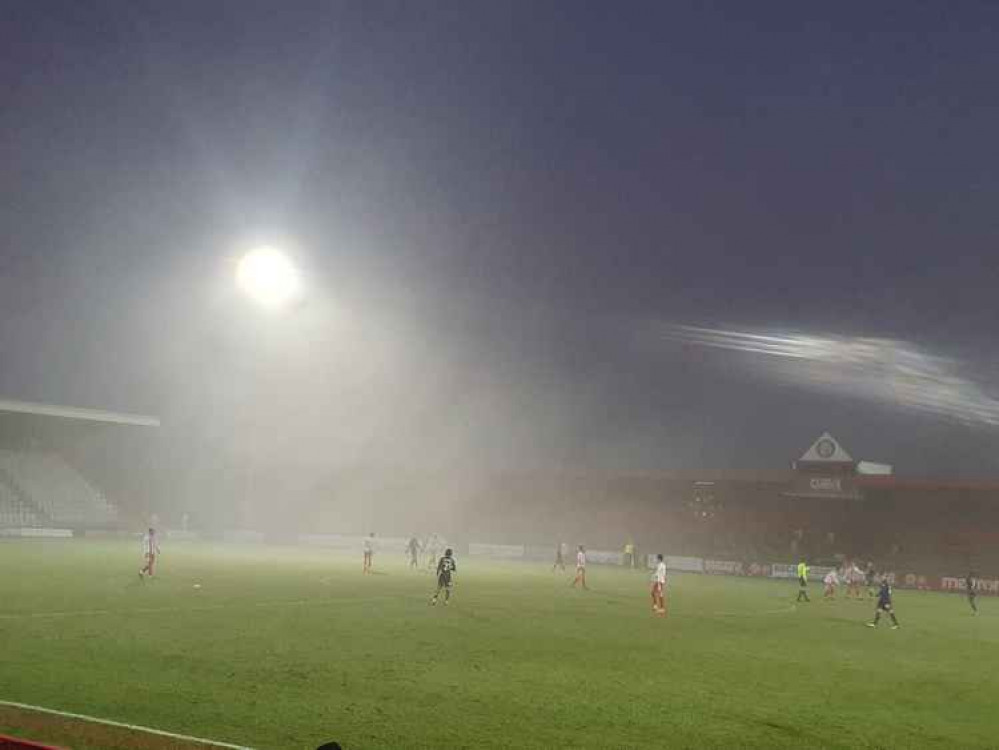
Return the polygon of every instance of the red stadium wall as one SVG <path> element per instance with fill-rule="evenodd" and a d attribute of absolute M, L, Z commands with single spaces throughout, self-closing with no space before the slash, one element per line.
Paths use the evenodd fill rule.
<path fill-rule="evenodd" d="M 0 750 L 64 750 L 55 746 L 45 745 L 4 735 L 0 735 Z"/>
<path fill-rule="evenodd" d="M 961 576 L 973 571 L 984 576 L 999 569 L 999 483 L 933 482 L 881 477 L 849 477 L 831 490 L 825 485 L 832 475 L 783 471 L 588 472 L 584 471 L 511 473 L 456 478 L 432 474 L 357 471 L 334 480 L 324 497 L 307 500 L 293 510 L 268 498 L 269 512 L 297 522 L 307 519 L 309 532 L 358 533 L 376 530 L 379 534 L 403 536 L 437 531 L 452 539 L 499 544 L 551 546 L 557 541 L 583 543 L 598 549 L 619 549 L 630 540 L 642 550 L 714 559 L 790 562 L 804 556 L 819 564 L 846 558 L 873 561 L 879 570 L 918 571 L 924 575 Z M 242 528 L 274 529 L 271 515 L 249 520 Z"/>
<path fill-rule="evenodd" d="M 527 521 L 532 525 L 524 533 L 542 530 L 614 548 L 630 537 L 644 550 L 657 549 L 671 554 L 747 561 L 794 560 L 803 555 L 815 562 L 847 558 L 873 560 L 879 570 L 913 571 L 939 582 L 942 577 L 962 576 L 971 571 L 983 576 L 999 572 L 999 486 L 858 480 L 852 497 L 803 497 L 794 493 L 794 482 L 780 476 L 721 476 L 698 482 L 684 477 L 613 477 L 595 481 L 585 492 L 571 486 L 554 521 L 533 513 L 530 491 L 513 514 L 507 497 L 498 497 L 494 505 L 507 514 L 485 523 L 484 532 Z"/>

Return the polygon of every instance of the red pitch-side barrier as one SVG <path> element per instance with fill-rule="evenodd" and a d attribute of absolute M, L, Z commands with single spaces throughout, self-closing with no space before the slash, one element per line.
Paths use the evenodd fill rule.
<path fill-rule="evenodd" d="M 0 735 L 0 750 L 64 750 L 54 746 L 46 745 L 4 735 Z"/>

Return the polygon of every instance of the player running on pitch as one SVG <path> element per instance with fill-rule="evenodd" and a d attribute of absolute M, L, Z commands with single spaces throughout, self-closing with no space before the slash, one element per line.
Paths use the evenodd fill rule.
<path fill-rule="evenodd" d="M 375 543 L 375 536 L 374 532 L 371 532 L 368 537 L 365 538 L 363 544 L 363 564 L 362 573 L 367 574 L 372 574 L 372 566 Z"/>
<path fill-rule="evenodd" d="M 139 578 L 144 580 L 145 576 L 154 577 L 156 559 L 160 552 L 157 536 L 154 528 L 150 527 L 145 535 L 143 536 L 142 543 L 144 566 L 139 570 Z"/>
<path fill-rule="evenodd" d="M 655 570 L 652 575 L 651 593 L 653 614 L 665 617 L 666 613 L 664 594 L 667 581 L 667 571 L 665 562 L 662 554 L 657 554 L 657 565 Z"/>
<path fill-rule="evenodd" d="M 837 588 L 839 586 L 840 582 L 836 569 L 831 569 L 826 575 L 823 580 L 824 586 L 823 600 L 835 600 Z"/>
<path fill-rule="evenodd" d="M 851 561 L 846 565 L 845 575 L 847 586 L 846 597 L 861 600 L 863 597 L 861 590 L 861 586 L 865 579 L 865 575 L 855 563 Z"/>
<path fill-rule="evenodd" d="M 563 573 L 565 570 L 565 566 L 563 550 L 563 543 L 559 542 L 556 548 L 555 561 L 552 568 L 552 572 L 554 573 L 556 569 L 560 569 Z"/>
<path fill-rule="evenodd" d="M 453 577 L 456 573 L 456 564 L 454 559 L 452 550 L 448 548 L 440 559 L 437 566 L 437 589 L 429 605 L 436 606 L 442 590 L 444 592 L 444 606 L 448 605 L 453 584 Z"/>
<path fill-rule="evenodd" d="M 881 612 L 886 612 L 889 616 L 892 622 L 891 629 L 899 629 L 899 623 L 893 610 L 892 601 L 892 590 L 887 576 L 883 576 L 879 589 L 874 620 L 865 624 L 869 627 L 875 628 L 880 620 Z"/>
<path fill-rule="evenodd" d="M 586 555 L 583 545 L 579 545 L 577 550 L 576 571 L 576 575 L 570 586 L 574 587 L 581 583 L 583 590 L 589 590 L 586 581 Z"/>
<path fill-rule="evenodd" d="M 974 572 L 969 572 L 965 580 L 967 598 L 974 615 L 977 616 L 979 612 L 976 601 L 977 594 L 975 586 L 976 588 L 977 579 Z"/>
<path fill-rule="evenodd" d="M 796 602 L 802 602 L 800 601 L 810 602 L 807 591 L 807 578 L 809 569 L 806 562 L 803 560 L 797 565 L 797 572 L 799 583 L 799 591 L 797 597 Z"/>
<path fill-rule="evenodd" d="M 407 543 L 406 550 L 409 555 L 409 565 L 411 569 L 418 569 L 418 557 L 420 550 L 420 543 L 414 535 Z"/>

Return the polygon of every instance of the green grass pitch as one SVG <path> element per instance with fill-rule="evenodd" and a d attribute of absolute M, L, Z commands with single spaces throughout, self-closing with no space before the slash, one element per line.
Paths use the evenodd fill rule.
<path fill-rule="evenodd" d="M 674 574 L 666 620 L 651 616 L 646 573 L 590 566 L 590 592 L 569 589 L 569 574 L 553 574 L 545 564 L 495 563 L 459 557 L 459 577 L 452 606 L 429 608 L 432 576 L 406 570 L 401 556 L 377 555 L 375 576 L 361 576 L 360 560 L 318 550 L 166 544 L 157 581 L 138 581 L 138 544 L 82 541 L 0 542 L 0 698 L 267 749 L 308 750 L 334 738 L 348 750 L 404 748 L 997 748 L 999 740 L 999 603 L 984 597 L 976 619 L 962 596 L 896 591 L 899 631 L 863 627 L 874 609 L 868 602 L 820 602 L 820 586 L 812 585 L 813 603 L 794 607 L 796 583 Z"/>

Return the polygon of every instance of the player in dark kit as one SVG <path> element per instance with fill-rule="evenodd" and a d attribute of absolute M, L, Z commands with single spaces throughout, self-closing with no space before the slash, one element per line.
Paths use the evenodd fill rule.
<path fill-rule="evenodd" d="M 420 549 L 420 543 L 414 535 L 408 542 L 406 548 L 410 558 L 410 568 L 414 569 L 418 567 L 418 556 Z"/>
<path fill-rule="evenodd" d="M 552 568 L 553 573 L 557 568 L 564 572 L 565 571 L 565 567 L 563 551 L 563 545 L 560 541 L 557 545 L 556 550 L 555 561 Z"/>
<path fill-rule="evenodd" d="M 975 590 L 976 578 L 973 572 L 969 572 L 965 580 L 966 590 L 968 601 L 972 609 L 974 615 L 978 615 L 979 611 L 977 607 L 976 598 L 977 595 Z"/>
<path fill-rule="evenodd" d="M 892 606 L 892 590 L 886 575 L 882 579 L 879 590 L 875 613 L 875 617 L 873 622 L 866 623 L 868 627 L 876 627 L 879 621 L 882 612 L 886 612 L 890 617 L 892 624 L 892 629 L 899 629 L 899 624 Z"/>
<path fill-rule="evenodd" d="M 437 566 L 437 590 L 430 603 L 432 607 L 436 605 L 442 590 L 444 592 L 444 604 L 448 605 L 451 593 L 453 583 L 452 579 L 456 571 L 456 564 L 454 559 L 452 550 L 448 548 L 440 559 Z"/>

